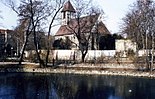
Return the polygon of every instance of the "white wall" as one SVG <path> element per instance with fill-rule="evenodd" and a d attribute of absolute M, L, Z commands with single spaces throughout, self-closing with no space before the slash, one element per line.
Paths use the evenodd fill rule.
<path fill-rule="evenodd" d="M 75 60 L 81 60 L 81 52 L 78 50 L 52 50 L 50 54 L 50 57 L 55 59 L 64 60 L 74 60 L 75 57 Z M 114 55 L 115 55 L 117 51 L 115 50 L 88 50 L 88 52 L 85 58 L 85 60 L 92 60 L 102 57 L 114 57 Z M 36 52 L 33 50 L 29 51 L 25 51 L 25 57 L 29 57 L 29 56 L 34 54 Z M 138 55 L 138 56 L 142 56 L 146 55 L 146 50 L 139 50 Z M 45 52 L 46 54 L 45 50 L 42 50 L 42 54 L 43 53 Z"/>
<path fill-rule="evenodd" d="M 148 54 L 148 56 L 150 52 L 152 55 L 152 50 L 139 50 L 138 52 L 138 56 L 146 56 L 147 52 Z M 155 51 L 154 54 L 155 56 Z"/>
<path fill-rule="evenodd" d="M 54 50 L 54 58 L 57 59 L 58 59 L 73 60 L 75 56 L 76 61 L 77 60 L 81 60 L 81 52 L 78 50 Z M 114 56 L 116 51 L 114 50 L 89 50 L 86 56 L 86 60 L 92 60 L 96 59 L 100 57 L 106 57 L 104 56 L 108 57 L 110 56 L 113 57 Z"/>
<path fill-rule="evenodd" d="M 72 49 L 78 49 L 78 48 L 75 44 L 79 45 L 78 42 L 77 37 L 73 34 L 69 35 L 59 36 L 55 36 L 55 40 L 60 39 L 66 40 L 66 36 L 67 37 L 73 42 L 75 43 L 72 43 Z"/>
<path fill-rule="evenodd" d="M 127 40 L 121 39 L 123 40 L 117 40 L 115 41 L 116 51 L 119 52 L 126 51 L 130 49 L 132 49 L 135 53 L 136 51 L 136 43 L 131 41 L 132 40 Z"/>

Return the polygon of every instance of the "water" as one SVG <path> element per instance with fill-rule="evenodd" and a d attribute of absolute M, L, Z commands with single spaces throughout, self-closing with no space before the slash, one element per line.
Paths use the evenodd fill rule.
<path fill-rule="evenodd" d="M 141 78 L 130 77 L 114 76 L 104 76 L 90 75 L 92 76 L 87 75 L 83 75 L 63 74 L 45 74 L 17 73 L 7 73 L 9 74 L 4 73 L 0 73 L 0 99 L 155 99 L 155 79 Z"/>

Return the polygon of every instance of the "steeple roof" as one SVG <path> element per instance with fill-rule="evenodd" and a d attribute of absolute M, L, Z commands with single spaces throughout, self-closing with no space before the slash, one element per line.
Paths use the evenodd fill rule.
<path fill-rule="evenodd" d="M 68 0 L 64 5 L 64 6 L 62 10 L 62 12 L 71 11 L 69 12 L 74 12 L 75 14 L 75 10 L 70 1 L 71 0 Z"/>

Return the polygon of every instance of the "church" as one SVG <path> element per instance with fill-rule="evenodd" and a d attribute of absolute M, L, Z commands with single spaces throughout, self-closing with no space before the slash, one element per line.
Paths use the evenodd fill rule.
<path fill-rule="evenodd" d="M 70 41 L 71 43 L 71 48 L 68 49 L 78 49 L 79 43 L 78 39 L 77 38 L 77 33 L 82 33 L 80 34 L 89 36 L 89 50 L 98 50 L 99 48 L 99 41 L 101 36 L 104 36 L 110 34 L 109 30 L 108 30 L 103 22 L 102 23 L 101 16 L 102 18 L 101 14 L 98 13 L 86 16 L 83 16 L 79 18 L 75 17 L 77 15 L 76 11 L 70 1 L 71 0 L 68 0 L 64 5 L 61 11 L 62 17 L 62 23 L 55 35 L 55 41 L 59 41 L 61 40 L 66 41 Z M 62 43 L 58 44 L 55 42 L 53 43 L 56 45 L 62 45 Z M 62 47 L 62 49 L 67 49 L 69 48 Z M 67 44 L 64 44 L 64 46 L 67 46 Z"/>

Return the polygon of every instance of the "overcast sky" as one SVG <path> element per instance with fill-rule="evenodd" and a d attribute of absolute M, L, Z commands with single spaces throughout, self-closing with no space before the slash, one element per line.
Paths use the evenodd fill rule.
<path fill-rule="evenodd" d="M 129 5 L 131 5 L 135 2 L 137 1 L 135 0 L 94 0 L 94 4 L 96 4 L 96 6 L 100 6 L 103 10 L 105 12 L 104 16 L 105 16 L 104 22 L 107 27 L 111 33 L 115 33 L 119 32 L 119 28 L 122 22 L 122 19 L 129 10 Z M 16 27 L 17 21 L 17 17 L 15 13 L 10 9 L 5 6 L 4 5 L 0 3 L 0 9 L 1 13 L 0 14 L 3 18 L 4 19 L 0 19 L 0 28 L 7 29 L 14 29 L 12 28 Z"/>
<path fill-rule="evenodd" d="M 122 18 L 125 17 L 126 13 L 128 12 L 131 5 L 133 5 L 134 2 L 136 2 L 136 0 L 95 0 L 93 1 L 98 1 L 98 5 L 101 6 L 105 13 L 105 17 L 104 22 L 111 33 L 115 33 L 119 32 L 120 29 L 119 28 L 122 23 Z"/>

